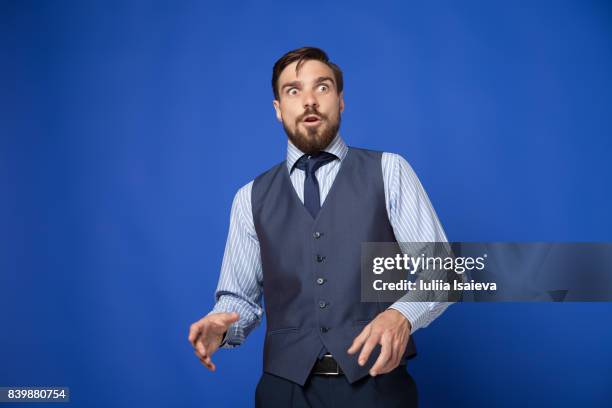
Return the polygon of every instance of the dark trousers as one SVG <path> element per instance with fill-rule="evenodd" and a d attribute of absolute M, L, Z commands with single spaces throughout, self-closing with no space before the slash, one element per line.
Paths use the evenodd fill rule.
<path fill-rule="evenodd" d="M 282 408 L 286 407 L 299 408 L 324 408 L 395 407 L 418 407 L 418 398 L 416 384 L 404 365 L 389 373 L 374 377 L 368 376 L 352 384 L 348 382 L 345 376 L 331 376 L 311 375 L 303 387 L 286 379 L 264 372 L 256 387 L 255 404 L 256 408 Z"/>

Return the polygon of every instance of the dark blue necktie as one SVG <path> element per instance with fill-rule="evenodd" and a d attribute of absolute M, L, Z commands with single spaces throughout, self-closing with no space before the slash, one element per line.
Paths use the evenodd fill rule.
<path fill-rule="evenodd" d="M 315 219 L 320 209 L 320 197 L 318 180 L 315 175 L 316 170 L 324 165 L 329 163 L 338 157 L 328 152 L 323 151 L 310 156 L 304 155 L 295 163 L 295 167 L 304 171 L 305 172 L 304 191 L 304 204 L 307 209 Z M 327 352 L 326 348 L 323 345 L 317 358 L 322 359 Z"/>
<path fill-rule="evenodd" d="M 338 157 L 330 153 L 322 151 L 313 155 L 304 155 L 296 162 L 295 167 L 304 171 L 305 172 L 304 191 L 304 204 L 314 219 L 316 217 L 320 209 L 320 197 L 318 180 L 315 175 L 316 170 L 322 166 L 332 161 Z"/>

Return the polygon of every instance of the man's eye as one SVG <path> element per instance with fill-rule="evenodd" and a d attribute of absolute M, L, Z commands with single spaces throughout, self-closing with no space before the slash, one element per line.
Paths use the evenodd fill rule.
<path fill-rule="evenodd" d="M 319 91 L 320 90 L 324 92 L 328 90 L 329 89 L 327 85 L 320 85 L 319 87 Z"/>
<path fill-rule="evenodd" d="M 297 94 L 298 90 L 295 88 L 291 88 L 286 92 L 290 95 L 293 95 Z"/>

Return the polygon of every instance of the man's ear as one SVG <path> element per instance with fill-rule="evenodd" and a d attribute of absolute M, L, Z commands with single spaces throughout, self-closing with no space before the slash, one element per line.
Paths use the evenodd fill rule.
<path fill-rule="evenodd" d="M 282 122 L 282 118 L 280 108 L 280 103 L 277 99 L 273 100 L 273 104 L 276 114 L 277 120 L 280 122 Z"/>
<path fill-rule="evenodd" d="M 343 91 L 339 93 L 339 102 L 340 112 L 343 112 L 344 108 L 344 104 Z"/>

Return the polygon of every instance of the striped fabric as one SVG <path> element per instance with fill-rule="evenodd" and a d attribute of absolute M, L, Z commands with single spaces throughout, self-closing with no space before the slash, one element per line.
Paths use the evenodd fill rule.
<path fill-rule="evenodd" d="M 229 232 L 224 254 L 219 281 L 215 295 L 216 303 L 211 313 L 224 312 L 237 312 L 241 318 L 229 328 L 222 347 L 229 348 L 241 344 L 248 335 L 261 321 L 263 310 L 261 303 L 263 288 L 263 279 L 258 238 L 255 230 L 251 207 L 252 180 L 237 192 L 232 205 Z M 437 242 L 446 241 L 446 237 L 435 212 L 419 180 L 407 161 L 397 154 L 384 152 L 382 156 L 382 170 L 384 181 L 386 206 L 390 222 L 398 242 Z M 449 306 L 450 302 L 397 302 L 390 306 L 402 313 L 411 323 L 413 333 L 420 328 L 426 327 Z M 347 147 L 339 133 L 325 150 L 340 158 L 318 169 L 315 174 L 319 183 L 321 204 L 325 199 L 348 151 Z M 304 154 L 289 141 L 287 152 L 287 167 L 290 172 L 290 179 L 302 203 L 305 172 L 292 166 Z"/>

